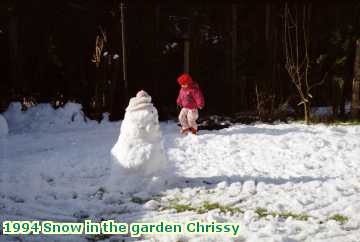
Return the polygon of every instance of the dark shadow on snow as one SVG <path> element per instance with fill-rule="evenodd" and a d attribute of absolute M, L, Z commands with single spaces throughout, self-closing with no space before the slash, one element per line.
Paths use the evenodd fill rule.
<path fill-rule="evenodd" d="M 176 177 L 176 187 L 182 188 L 189 187 L 205 187 L 209 189 L 216 187 L 219 183 L 223 182 L 227 182 L 229 186 L 231 183 L 236 183 L 238 182 L 243 183 L 247 181 L 254 181 L 255 185 L 262 182 L 268 185 L 282 185 L 290 182 L 295 184 L 304 183 L 315 182 L 313 181 L 324 182 L 336 178 L 334 177 L 314 177 L 306 176 L 283 178 L 276 178 L 260 176 L 213 176 L 211 177 Z"/>

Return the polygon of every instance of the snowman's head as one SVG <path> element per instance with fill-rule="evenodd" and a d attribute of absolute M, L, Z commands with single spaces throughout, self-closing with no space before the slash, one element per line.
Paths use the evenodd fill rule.
<path fill-rule="evenodd" d="M 150 95 L 146 92 L 142 90 L 136 94 L 136 96 L 130 99 L 128 107 L 126 108 L 126 112 L 130 112 L 147 109 L 150 108 L 150 110 L 153 106 L 151 102 L 152 100 Z"/>
<path fill-rule="evenodd" d="M 126 121 L 130 123 L 132 123 L 132 125 L 142 126 L 153 125 L 158 125 L 158 114 L 156 109 L 151 102 L 151 96 L 146 92 L 142 90 L 140 91 L 139 91 L 135 97 L 131 98 L 128 106 L 126 110 L 124 121 Z"/>
<path fill-rule="evenodd" d="M 151 98 L 149 94 L 143 90 L 140 90 L 136 95 L 136 97 L 150 97 Z"/>

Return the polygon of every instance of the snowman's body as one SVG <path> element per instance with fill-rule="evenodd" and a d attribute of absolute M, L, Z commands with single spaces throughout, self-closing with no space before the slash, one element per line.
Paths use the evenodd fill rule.
<path fill-rule="evenodd" d="M 162 141 L 162 137 L 159 125 L 158 116 L 158 112 L 151 102 L 151 98 L 145 91 L 140 91 L 136 97 L 130 99 L 129 105 L 126 110 L 125 116 L 121 126 L 120 134 L 117 142 L 111 150 L 112 157 L 125 169 L 127 169 L 131 172 L 141 173 L 145 175 L 153 174 L 163 170 L 166 164 L 166 157 Z"/>

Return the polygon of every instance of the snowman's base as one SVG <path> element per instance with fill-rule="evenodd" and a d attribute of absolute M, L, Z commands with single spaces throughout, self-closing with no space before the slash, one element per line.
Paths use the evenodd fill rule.
<path fill-rule="evenodd" d="M 129 195 L 137 193 L 155 194 L 159 193 L 165 189 L 168 183 L 167 179 L 158 176 L 148 177 L 144 177 L 132 176 L 129 174 L 120 174 L 116 175 L 112 174 L 108 181 L 106 182 L 105 187 L 107 191 L 112 192 L 117 192 Z"/>
<path fill-rule="evenodd" d="M 146 167 L 127 168 L 121 165 L 114 156 L 111 156 L 111 163 L 110 168 L 111 172 L 108 179 L 105 183 L 106 189 L 113 192 L 120 192 L 128 194 L 138 193 L 136 192 L 144 191 L 152 193 L 155 193 L 160 190 L 163 190 L 166 185 L 169 178 L 166 174 L 169 174 L 168 169 L 164 166 L 153 172 L 149 173 Z"/>

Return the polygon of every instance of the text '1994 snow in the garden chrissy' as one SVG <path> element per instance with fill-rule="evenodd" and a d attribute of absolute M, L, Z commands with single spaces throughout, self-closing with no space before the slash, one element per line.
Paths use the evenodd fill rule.
<path fill-rule="evenodd" d="M 221 234 L 233 237 L 236 237 L 240 235 L 240 224 L 234 223 L 219 223 L 215 221 L 208 222 L 196 221 L 189 221 L 185 223 L 177 223 L 162 221 L 151 223 L 122 223 L 112 220 L 108 220 L 100 222 L 93 222 L 90 220 L 86 220 L 82 223 L 46 221 L 4 221 L 2 227 L 2 233 L 11 235 L 12 234 L 44 234 L 53 235 L 58 234 L 62 235 L 69 234 L 129 234 L 133 237 L 137 237 L 148 234 L 150 235 L 161 234 L 169 235 L 174 234 Z"/>

